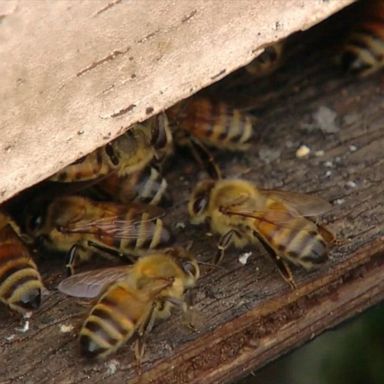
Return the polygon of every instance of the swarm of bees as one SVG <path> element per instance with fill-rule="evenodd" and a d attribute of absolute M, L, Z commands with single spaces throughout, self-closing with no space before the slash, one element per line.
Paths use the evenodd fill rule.
<path fill-rule="evenodd" d="M 169 318 L 173 307 L 178 307 L 187 314 L 192 304 L 191 291 L 196 285 L 200 275 L 199 262 L 190 250 L 177 244 L 165 220 L 168 206 L 173 203 L 165 176 L 169 159 L 174 155 L 176 148 L 188 148 L 192 156 L 208 175 L 192 189 L 186 208 L 192 225 L 208 223 L 212 232 L 218 236 L 217 250 L 213 258 L 214 263 L 220 263 L 229 247 L 263 246 L 285 281 L 294 289 L 296 285 L 291 268 L 292 264 L 310 270 L 327 262 L 330 248 L 335 241 L 334 234 L 313 219 L 331 209 L 330 204 L 321 198 L 295 192 L 263 189 L 243 178 L 225 179 L 211 151 L 245 152 L 252 147 L 255 130 L 255 116 L 219 99 L 198 95 L 179 103 L 165 112 L 133 126 L 122 136 L 71 164 L 46 181 L 60 186 L 61 193 L 30 207 L 19 226 L 6 212 L 0 212 L 0 300 L 11 309 L 24 315 L 39 307 L 44 284 L 28 249 L 48 250 L 64 254 L 67 277 L 58 286 L 60 291 L 70 296 L 95 300 L 80 330 L 80 349 L 86 357 L 103 359 L 113 353 L 129 340 L 135 339 L 135 356 L 140 361 L 144 352 L 145 339 L 157 320 Z M 384 40 L 381 32 L 384 8 L 382 1 L 374 1 L 374 11 L 368 12 L 369 17 L 352 32 L 341 52 L 343 67 L 367 75 L 384 65 Z M 284 61 L 285 43 L 280 41 L 245 68 L 252 76 L 260 77 L 275 72 Z M 80 263 L 91 263 L 95 255 L 122 260 L 124 265 L 75 273 Z"/>
<path fill-rule="evenodd" d="M 294 279 L 287 263 L 292 263 L 308 269 L 327 261 L 328 247 L 333 238 L 325 228 L 312 222 L 308 217 L 318 215 L 329 209 L 329 204 L 321 199 L 290 192 L 261 190 L 250 182 L 240 179 L 224 179 L 209 149 L 245 152 L 250 146 L 253 135 L 254 117 L 223 102 L 200 96 L 180 103 L 167 112 L 134 127 L 121 137 L 70 165 L 50 178 L 49 182 L 60 186 L 65 184 L 73 187 L 37 205 L 32 205 L 25 215 L 23 224 L 24 236 L 38 248 L 65 254 L 67 278 L 60 283 L 59 290 L 67 295 L 95 300 L 80 330 L 80 344 L 82 353 L 87 357 L 106 358 L 135 335 L 135 356 L 140 361 L 144 351 L 144 340 L 156 321 L 170 316 L 172 307 L 179 307 L 187 314 L 191 305 L 190 290 L 195 286 L 200 275 L 198 262 L 188 249 L 173 244 L 174 238 L 164 221 L 168 191 L 163 169 L 175 146 L 188 147 L 191 154 L 207 173 L 208 177 L 197 184 L 190 196 L 188 207 L 191 223 L 198 224 L 209 221 L 212 231 L 221 236 L 214 262 L 219 264 L 226 249 L 232 244 L 239 248 L 261 242 L 268 249 L 280 272 L 290 285 L 294 288 Z M 4 251 L 4 275 L 14 279 L 13 285 L 6 280 L 0 288 L 2 300 L 10 307 L 22 313 L 40 304 L 41 278 L 21 239 L 21 232 L 5 214 L 2 232 L 8 236 L 1 247 L 13 246 L 12 250 Z M 120 258 L 125 265 L 76 273 L 77 267 L 82 263 L 91 262 L 96 255 L 108 258 Z"/>

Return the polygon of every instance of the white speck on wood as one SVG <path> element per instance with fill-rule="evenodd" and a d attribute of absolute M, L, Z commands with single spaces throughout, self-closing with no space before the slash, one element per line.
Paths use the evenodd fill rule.
<path fill-rule="evenodd" d="M 338 132 L 340 128 L 337 122 L 337 113 L 331 109 L 325 106 L 320 106 L 316 112 L 313 115 L 314 124 L 324 133 L 334 133 Z"/>
<path fill-rule="evenodd" d="M 352 188 L 356 188 L 357 186 L 356 182 L 352 181 L 348 181 L 346 184 L 347 187 Z"/>
<path fill-rule="evenodd" d="M 252 255 L 252 252 L 245 252 L 240 255 L 238 259 L 239 261 L 242 265 L 246 265 L 249 257 Z"/>
<path fill-rule="evenodd" d="M 111 361 L 106 362 L 107 370 L 107 375 L 109 376 L 115 374 L 117 370 L 120 363 L 115 359 L 109 360 Z"/>
<path fill-rule="evenodd" d="M 71 332 L 74 328 L 73 325 L 69 324 L 70 325 L 63 324 L 61 325 L 60 326 L 60 332 L 63 333 L 67 333 Z"/>

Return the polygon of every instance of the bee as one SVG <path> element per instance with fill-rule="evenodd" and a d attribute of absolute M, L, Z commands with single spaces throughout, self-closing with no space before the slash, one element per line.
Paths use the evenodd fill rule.
<path fill-rule="evenodd" d="M 224 251 L 232 244 L 238 248 L 261 242 L 265 247 L 276 264 L 283 278 L 293 287 L 295 286 L 291 271 L 287 262 L 300 266 L 308 270 L 325 262 L 328 258 L 328 245 L 334 241 L 334 236 L 324 227 L 313 222 L 309 218 L 328 211 L 330 207 L 329 203 L 319 198 L 303 194 L 284 191 L 269 190 L 257 188 L 253 183 L 239 179 L 227 180 L 205 180 L 200 182 L 192 192 L 188 205 L 189 212 L 192 224 L 199 224 L 208 221 L 213 232 L 221 235 L 218 247 L 217 262 L 221 260 L 224 255 Z"/>
<path fill-rule="evenodd" d="M 19 236 L 20 232 L 16 224 L 4 213 L 0 211 L 0 300 L 11 309 L 24 315 L 40 306 L 41 298 L 41 293 L 43 286 L 40 274 L 28 250 Z"/>
<path fill-rule="evenodd" d="M 363 18 L 350 33 L 342 49 L 339 59 L 341 66 L 345 71 L 358 74 L 364 76 L 371 74 L 380 69 L 384 66 L 384 2 L 380 0 L 376 1 L 367 2 L 368 6 L 363 12 Z"/>
<path fill-rule="evenodd" d="M 102 359 L 114 352 L 130 339 L 135 333 L 138 337 L 138 343 L 135 349 L 137 361 L 143 356 L 144 348 L 143 338 L 150 332 L 156 320 L 168 318 L 171 313 L 171 308 L 176 305 L 180 305 L 184 311 L 188 310 L 189 303 L 184 293 L 194 287 L 200 274 L 197 262 L 188 252 L 181 248 L 171 248 L 162 251 L 151 253 L 138 259 L 133 266 L 125 266 L 91 271 L 71 276 L 60 283 L 59 290 L 66 294 L 77 297 L 98 298 L 84 322 L 80 331 L 80 345 L 82 354 L 89 358 L 95 358 Z"/>
<path fill-rule="evenodd" d="M 175 128 L 174 137 L 176 142 L 180 145 L 188 145 L 190 136 L 207 146 L 231 151 L 246 151 L 249 147 L 253 132 L 254 117 L 221 101 L 214 100 L 206 97 L 194 97 L 178 104 L 167 111 L 171 121 L 171 125 Z"/>
<path fill-rule="evenodd" d="M 148 120 L 142 124 L 136 124 L 130 128 L 127 132 L 113 141 L 76 161 L 55 174 L 48 180 L 61 183 L 82 182 L 93 180 L 97 181 L 115 172 L 118 176 L 128 175 L 143 169 L 153 160 L 160 161 L 172 152 L 173 144 L 173 139 L 167 117 L 164 113 L 156 116 Z"/>
<path fill-rule="evenodd" d="M 265 47 L 264 51 L 249 64 L 244 68 L 247 72 L 255 77 L 263 77 L 269 75 L 281 66 L 283 59 L 284 45 L 283 41 L 279 41 L 269 46 Z"/>
<path fill-rule="evenodd" d="M 133 201 L 137 201 L 152 205 L 157 205 L 164 201 L 170 200 L 167 194 L 168 184 L 166 180 L 155 167 L 146 167 L 144 169 L 125 176 L 120 177 L 115 174 L 111 174 L 99 182 L 95 187 L 100 193 L 108 198 L 116 200 L 122 203 L 129 203 Z"/>
<path fill-rule="evenodd" d="M 37 242 L 52 250 L 67 253 L 67 271 L 70 275 L 78 261 L 87 261 L 95 252 L 106 257 L 113 255 L 121 256 L 129 258 L 131 254 L 137 256 L 148 250 L 167 244 L 170 240 L 170 233 L 160 217 L 165 213 L 161 208 L 137 203 L 133 203 L 125 205 L 109 202 L 97 202 L 82 196 L 58 196 L 52 202 L 45 206 L 45 210 L 28 214 L 26 226 L 27 231 Z"/>

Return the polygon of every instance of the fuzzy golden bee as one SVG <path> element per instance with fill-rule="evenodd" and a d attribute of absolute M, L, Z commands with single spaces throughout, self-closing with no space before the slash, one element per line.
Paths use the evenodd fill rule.
<path fill-rule="evenodd" d="M 278 69 L 281 65 L 283 61 L 284 43 L 283 41 L 279 41 L 269 46 L 265 47 L 264 51 L 249 64 L 245 66 L 245 70 L 253 76 L 256 77 L 261 77 L 269 75 Z"/>
<path fill-rule="evenodd" d="M 189 136 L 199 140 L 202 144 L 219 149 L 234 151 L 243 151 L 249 148 L 253 133 L 254 117 L 251 115 L 230 106 L 229 104 L 206 97 L 193 97 L 178 104 L 167 111 L 171 121 L 171 125 L 175 128 L 174 137 L 176 142 L 181 145 L 188 144 Z"/>
<path fill-rule="evenodd" d="M 294 281 L 287 261 L 293 264 L 298 265 L 308 270 L 328 260 L 328 245 L 333 242 L 334 237 L 328 230 L 308 219 L 329 210 L 330 204 L 322 199 L 304 194 L 282 191 L 258 189 L 253 183 L 239 179 L 227 180 L 206 180 L 199 183 L 192 193 L 188 206 L 189 213 L 193 224 L 200 224 L 209 220 L 211 230 L 221 236 L 217 261 L 222 258 L 225 250 L 232 244 L 239 248 L 260 242 L 266 247 L 283 277 L 293 287 Z"/>
<path fill-rule="evenodd" d="M 133 201 L 142 202 L 151 205 L 157 205 L 165 201 L 169 201 L 169 197 L 167 193 L 168 184 L 166 180 L 155 167 L 146 167 L 146 168 L 128 175 L 119 177 L 118 175 L 112 174 L 100 181 L 95 187 L 96 190 L 101 193 L 104 197 L 124 203 L 129 203 Z"/>
<path fill-rule="evenodd" d="M 110 143 L 85 156 L 61 170 L 50 178 L 51 181 L 64 183 L 79 182 L 84 182 L 92 180 L 98 180 L 115 172 L 119 176 L 124 176 L 143 169 L 153 160 L 161 161 L 172 152 L 173 144 L 173 140 L 167 117 L 164 113 L 156 116 L 148 120 L 142 124 L 136 124 L 130 128 L 127 132 Z"/>
<path fill-rule="evenodd" d="M 0 211 L 0 300 L 11 309 L 20 313 L 24 314 L 39 307 L 41 300 L 41 294 L 43 286 L 40 274 L 28 250 L 23 243 L 19 236 L 20 232 L 16 224 L 4 213 Z"/>
<path fill-rule="evenodd" d="M 92 298 L 99 296 L 83 324 L 80 333 L 80 341 L 81 351 L 86 357 L 103 359 L 114 352 L 130 339 L 135 333 L 138 337 L 135 351 L 138 361 L 142 357 L 144 350 L 143 338 L 150 332 L 156 320 L 168 318 L 171 313 L 171 308 L 176 305 L 180 305 L 184 311 L 188 311 L 188 302 L 184 296 L 186 291 L 194 287 L 199 276 L 199 268 L 195 259 L 182 248 L 172 248 L 149 254 L 138 259 L 134 265 L 129 267 L 125 266 L 92 271 L 74 275 L 61 282 L 59 286 L 60 291 L 71 296 Z"/>
<path fill-rule="evenodd" d="M 68 272 L 72 273 L 73 266 L 79 261 L 86 261 L 96 252 L 103 256 L 114 255 L 122 256 L 139 255 L 145 251 L 167 244 L 170 239 L 170 233 L 160 217 L 164 215 L 164 211 L 158 207 L 135 203 L 125 205 L 111 202 L 97 202 L 81 196 L 59 196 L 41 210 L 28 216 L 26 226 L 28 233 L 37 241 L 49 249 L 69 253 L 67 262 Z"/>
<path fill-rule="evenodd" d="M 384 64 L 384 2 L 380 0 L 368 1 L 365 4 L 362 2 L 365 7 L 362 11 L 362 21 L 357 23 L 350 33 L 343 46 L 339 58 L 341 65 L 345 71 L 358 74 L 364 76 L 368 75 L 383 68 Z"/>

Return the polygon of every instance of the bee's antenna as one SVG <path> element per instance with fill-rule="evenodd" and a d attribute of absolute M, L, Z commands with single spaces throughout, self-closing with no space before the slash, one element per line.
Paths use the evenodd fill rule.
<path fill-rule="evenodd" d="M 226 268 L 220 265 L 214 263 L 199 261 L 198 259 L 197 263 L 200 265 L 204 265 L 216 268 L 217 269 L 227 270 L 226 269 Z"/>
<path fill-rule="evenodd" d="M 205 169 L 209 176 L 214 180 L 218 180 L 222 179 L 222 175 L 220 170 L 211 152 L 207 149 L 205 145 L 195 138 L 190 137 L 189 141 L 190 145 L 189 146 L 194 157 L 201 167 Z"/>

